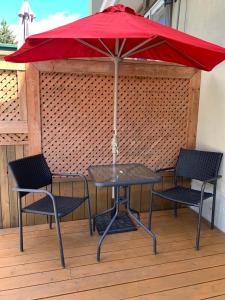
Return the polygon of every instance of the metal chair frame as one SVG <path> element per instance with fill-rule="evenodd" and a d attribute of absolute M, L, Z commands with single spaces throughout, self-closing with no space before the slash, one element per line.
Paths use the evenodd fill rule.
<path fill-rule="evenodd" d="M 197 230 L 195 247 L 197 251 L 198 250 L 200 249 L 200 232 L 201 228 L 202 212 L 203 204 L 204 200 L 205 200 L 211 197 L 213 198 L 212 204 L 211 223 L 211 229 L 215 228 L 214 227 L 214 216 L 215 214 L 216 196 L 217 180 L 221 178 L 223 176 L 218 175 L 219 168 L 221 161 L 222 157 L 222 153 L 217 153 L 218 155 L 218 164 L 216 173 L 213 177 L 202 180 L 200 199 L 199 203 L 193 203 L 189 202 L 184 204 L 184 200 L 179 202 L 183 204 L 185 205 L 198 207 L 198 215 Z M 168 198 L 164 195 L 159 192 L 152 189 L 151 194 L 151 199 L 149 209 L 149 213 L 148 226 L 151 230 L 152 214 L 153 204 L 155 195 L 159 196 L 163 198 L 174 202 L 174 216 L 177 217 L 177 203 L 180 201 L 176 201 Z M 174 174 L 173 179 L 174 177 L 174 186 L 176 187 L 178 186 L 177 182 L 177 178 L 178 178 L 176 170 L 177 166 L 177 163 L 175 167 L 170 167 L 157 170 L 156 172 L 162 173 L 163 172 L 173 172 Z M 210 197 L 206 198 L 204 196 L 206 186 L 208 183 L 212 185 L 213 185 L 213 191 Z M 189 177 L 189 179 L 197 179 L 193 177 L 193 178 Z M 189 150 L 191 151 L 199 151 L 197 150 Z M 181 194 L 181 198 L 182 200 L 182 196 Z M 207 153 L 206 150 L 205 153 Z M 183 150 L 182 148 L 181 151 Z M 179 161 L 179 156 L 178 159 Z"/>
<path fill-rule="evenodd" d="M 48 190 L 37 188 L 39 189 L 21 187 L 14 174 L 12 165 L 10 164 L 15 162 L 9 162 L 9 166 L 16 180 L 17 187 L 12 189 L 18 193 L 18 219 L 19 227 L 20 247 L 20 251 L 24 251 L 23 238 L 23 230 L 22 213 L 32 213 L 32 211 L 28 212 L 23 210 L 22 203 L 22 199 L 26 194 L 31 193 L 42 193 L 47 195 L 51 199 L 54 213 L 50 213 L 48 212 L 44 213 L 33 211 L 33 213 L 45 214 L 47 216 L 49 224 L 49 228 L 52 229 L 52 217 L 54 216 L 55 220 L 57 236 L 58 240 L 59 251 L 61 264 L 64 269 L 65 267 L 65 261 L 63 248 L 61 232 L 60 227 L 60 221 L 59 212 L 57 208 L 55 196 L 52 193 L 52 181 L 50 184 L 51 188 L 51 192 L 47 191 Z M 85 191 L 85 196 L 83 197 L 84 201 L 83 202 L 87 201 L 88 208 L 89 230 L 91 235 L 93 234 L 92 229 L 92 221 L 89 192 L 87 180 L 85 176 L 79 173 L 51 173 L 51 177 L 57 176 L 63 177 L 65 176 L 80 177 L 84 183 Z M 72 209 L 69 213 L 74 210 L 76 209 Z M 27 158 L 23 158 L 24 161 Z M 72 199 L 77 197 L 71 197 Z"/>

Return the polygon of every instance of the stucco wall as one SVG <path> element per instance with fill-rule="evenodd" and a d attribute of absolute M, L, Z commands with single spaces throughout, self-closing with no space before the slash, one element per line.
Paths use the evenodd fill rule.
<path fill-rule="evenodd" d="M 225 154 L 225 61 L 210 72 L 202 72 L 199 112 L 197 134 L 197 141 L 196 145 L 197 149 L 203 149 L 215 151 L 221 151 Z M 179 22 L 179 29 L 196 36 L 225 47 L 225 0 L 181 0 L 181 10 Z M 217 227 L 225 232 L 225 163 L 223 160 L 220 172 L 223 176 L 222 180 L 219 181 L 218 188 L 215 223 Z M 207 201 L 204 206 L 203 213 L 205 218 L 210 219 L 211 213 L 211 201 Z M 173 26 L 176 27 L 177 21 L 177 13 L 179 2 L 179 0 L 174 4 L 173 17 Z M 198 183 L 193 182 L 193 186 L 198 187 Z"/>

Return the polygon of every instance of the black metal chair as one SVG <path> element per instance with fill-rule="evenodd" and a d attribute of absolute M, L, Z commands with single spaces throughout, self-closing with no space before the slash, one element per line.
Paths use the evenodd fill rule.
<path fill-rule="evenodd" d="M 158 172 L 165 172 L 167 171 L 174 172 L 174 187 L 163 191 L 156 191 L 153 187 L 152 194 L 152 199 L 150 204 L 149 215 L 149 228 L 151 228 L 152 210 L 154 198 L 155 195 L 174 202 L 174 215 L 177 216 L 177 203 L 183 204 L 189 206 L 193 206 L 198 207 L 199 211 L 197 228 L 196 245 L 196 249 L 199 250 L 200 234 L 201 221 L 202 213 L 203 201 L 211 197 L 213 198 L 212 206 L 211 223 L 211 229 L 215 228 L 214 227 L 214 219 L 216 199 L 216 193 L 217 181 L 221 176 L 218 175 L 219 168 L 220 166 L 223 154 L 221 153 L 195 150 L 181 149 L 179 155 L 176 166 L 158 170 Z M 196 190 L 189 188 L 177 185 L 177 177 L 182 177 L 190 179 L 194 179 L 203 182 L 201 186 L 201 191 Z M 213 189 L 212 193 L 205 192 L 205 188 L 207 183 L 213 184 Z"/>
<path fill-rule="evenodd" d="M 92 235 L 92 227 L 90 203 L 87 179 L 82 175 L 78 173 L 51 173 L 46 161 L 42 153 L 37 155 L 31 156 L 9 162 L 9 166 L 14 176 L 17 185 L 14 190 L 18 193 L 18 204 L 20 243 L 20 251 L 23 251 L 23 234 L 22 213 L 30 213 L 46 215 L 49 220 L 49 227 L 52 228 L 52 219 L 54 216 L 58 239 L 61 263 L 62 267 L 65 267 L 65 263 L 63 249 L 60 227 L 60 219 L 73 211 L 86 201 L 88 205 L 88 211 L 90 235 Z M 52 193 L 52 180 L 53 176 L 79 176 L 84 183 L 85 189 L 85 195 L 82 197 L 77 197 L 55 196 Z M 46 194 L 46 196 L 35 202 L 25 207 L 22 207 L 22 198 L 29 193 L 41 193 Z M 45 189 L 39 189 L 49 185 L 51 188 L 51 193 Z"/>

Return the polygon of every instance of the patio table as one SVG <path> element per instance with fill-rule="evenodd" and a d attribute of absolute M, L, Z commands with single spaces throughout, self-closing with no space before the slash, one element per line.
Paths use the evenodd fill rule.
<path fill-rule="evenodd" d="M 96 187 L 113 187 L 114 193 L 114 203 L 111 209 L 99 214 L 94 217 L 94 223 L 96 220 L 96 225 L 97 229 L 101 228 L 101 223 L 106 223 L 104 230 L 100 231 L 101 236 L 98 243 L 97 260 L 100 261 L 101 246 L 103 241 L 107 234 L 128 231 L 136 229 L 129 217 L 132 219 L 150 235 L 153 241 L 153 251 L 156 255 L 156 237 L 150 228 L 148 228 L 140 221 L 139 214 L 130 207 L 130 186 L 141 184 L 153 184 L 161 181 L 161 176 L 155 173 L 147 167 L 141 164 L 132 163 L 134 164 L 122 164 L 102 165 L 90 166 L 88 169 L 89 174 Z M 125 197 L 120 197 L 119 191 L 121 187 L 126 189 Z M 126 212 L 119 212 L 119 204 L 125 204 Z"/>

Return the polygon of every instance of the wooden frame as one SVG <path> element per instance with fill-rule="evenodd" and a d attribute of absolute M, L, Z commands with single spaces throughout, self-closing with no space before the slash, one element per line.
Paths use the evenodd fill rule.
<path fill-rule="evenodd" d="M 41 127 L 40 104 L 39 77 L 38 72 L 60 72 L 64 73 L 101 74 L 114 75 L 114 63 L 106 59 L 98 59 L 94 60 L 86 59 L 84 60 L 72 59 L 70 60 L 48 61 L 28 64 L 26 68 L 27 84 L 28 125 L 29 137 L 29 155 L 36 154 L 41 152 Z M 187 144 L 189 148 L 194 148 L 195 144 L 197 124 L 198 104 L 200 84 L 200 71 L 196 69 L 185 67 L 175 64 L 155 62 L 149 62 L 133 61 L 128 59 L 120 62 L 119 75 L 134 76 L 147 76 L 157 78 L 183 78 L 190 80 L 190 95 L 189 118 Z"/>
<path fill-rule="evenodd" d="M 26 69 L 27 94 L 27 100 L 28 122 L 28 133 L 29 131 L 28 140 L 28 147 L 29 155 L 33 155 L 36 154 L 41 153 L 41 125 L 40 106 L 40 102 L 39 79 L 39 72 L 37 68 L 32 64 L 27 64 Z"/>
<path fill-rule="evenodd" d="M 1 191 L 0 194 L 0 227 L 10 227 L 17 226 L 17 214 L 16 199 L 15 194 L 11 191 L 14 184 L 12 177 L 8 173 L 7 165 L 9 161 L 29 155 L 40 153 L 42 150 L 42 140 L 41 135 L 42 127 L 40 89 L 40 72 L 59 73 L 72 73 L 85 74 L 114 75 L 114 69 L 113 62 L 105 59 L 100 59 L 92 60 L 87 59 L 83 60 L 71 60 L 42 62 L 29 64 L 13 64 L 5 62 L 0 62 L 0 69 L 13 71 L 17 72 L 18 86 L 18 95 L 20 111 L 19 114 L 19 120 L 13 121 L 4 121 L 0 122 L 0 134 L 6 135 L 21 134 L 28 134 L 28 138 L 27 145 L 17 144 L 13 143 L 0 146 L 1 167 L 0 178 Z M 186 79 L 190 81 L 189 87 L 188 124 L 187 146 L 191 148 L 195 148 L 200 80 L 200 71 L 192 68 L 183 67 L 175 64 L 162 63 L 156 62 L 146 62 L 129 60 L 125 60 L 120 63 L 119 72 L 120 76 L 137 76 L 141 78 L 146 76 L 162 79 Z M 111 189 L 106 189 L 98 190 L 90 183 L 90 188 L 91 204 L 93 213 L 98 212 L 111 206 Z M 132 207 L 145 212 L 148 208 L 149 192 L 150 186 L 133 186 L 131 197 Z M 83 192 L 83 188 L 79 182 L 64 180 L 56 178 L 53 185 L 53 190 L 55 194 L 70 195 L 77 193 L 82 196 Z M 25 225 L 32 224 L 38 224 L 46 222 L 44 217 L 30 215 L 23 220 Z M 75 214 L 66 218 L 65 220 L 79 219 L 87 217 L 87 208 L 83 205 Z M 170 186 L 172 181 L 168 175 L 163 182 L 155 187 L 161 189 Z M 26 204 L 32 203 L 34 199 L 33 195 L 28 195 L 25 200 Z M 158 201 L 158 210 L 167 207 L 164 202 Z"/>

